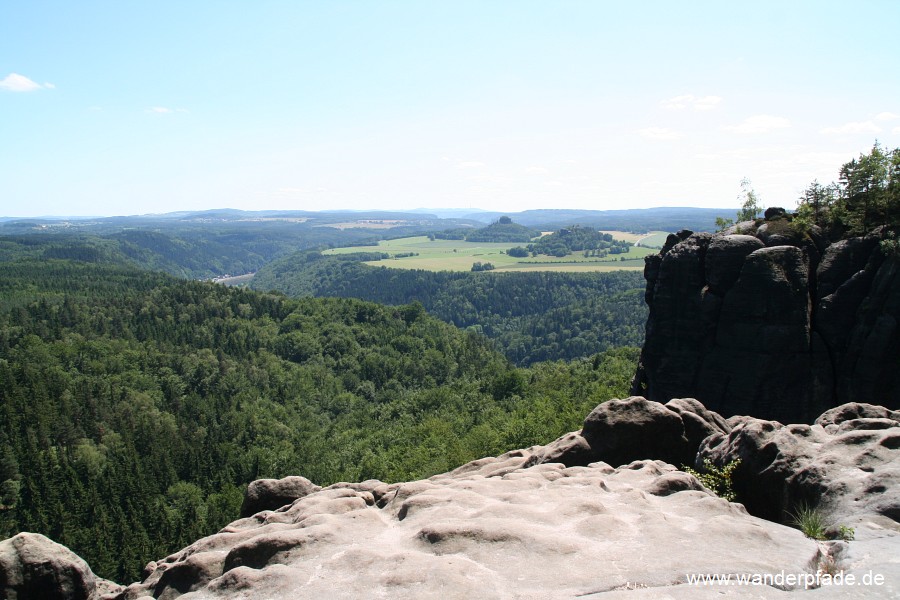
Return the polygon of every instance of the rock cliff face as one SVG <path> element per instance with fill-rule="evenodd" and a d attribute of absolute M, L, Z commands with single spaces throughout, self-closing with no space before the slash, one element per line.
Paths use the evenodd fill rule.
<path fill-rule="evenodd" d="M 867 402 L 900 409 L 900 260 L 883 254 L 878 243 L 884 232 L 830 243 L 815 231 L 801 234 L 786 217 L 773 210 L 770 220 L 742 223 L 720 234 L 681 232 L 671 236 L 659 254 L 645 259 L 646 299 L 650 309 L 645 343 L 631 392 L 659 402 L 690 395 L 724 416 L 740 414 L 788 422 L 809 422 L 825 410 L 846 402 Z"/>

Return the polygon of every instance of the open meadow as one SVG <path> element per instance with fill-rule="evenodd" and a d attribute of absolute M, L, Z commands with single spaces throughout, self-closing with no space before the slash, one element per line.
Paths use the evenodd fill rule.
<path fill-rule="evenodd" d="M 654 249 L 632 246 L 627 254 L 611 255 L 604 257 L 585 257 L 581 251 L 562 257 L 539 255 L 535 257 L 513 257 L 505 253 L 509 248 L 526 245 L 519 243 L 480 243 L 457 240 L 430 240 L 426 235 L 382 241 L 376 246 L 334 248 L 324 251 L 325 255 L 346 254 L 361 252 L 382 252 L 392 255 L 389 259 L 365 262 L 370 265 L 407 269 L 419 269 L 431 271 L 470 271 L 475 262 L 492 263 L 495 272 L 543 271 L 596 272 L 643 269 L 645 255 L 656 253 Z M 635 242 L 644 236 L 615 231 L 611 233 L 615 238 Z"/>

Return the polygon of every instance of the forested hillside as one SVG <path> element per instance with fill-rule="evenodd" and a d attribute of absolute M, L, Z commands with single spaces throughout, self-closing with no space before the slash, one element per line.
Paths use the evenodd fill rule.
<path fill-rule="evenodd" d="M 602 233 L 595 229 L 576 225 L 564 228 L 542 237 L 526 247 L 527 251 L 533 253 L 561 257 L 573 252 L 585 252 L 585 256 L 605 256 L 609 254 L 618 254 L 627 253 L 632 246 L 630 242 L 622 240 L 614 240 L 612 235 L 608 233 Z"/>
<path fill-rule="evenodd" d="M 44 258 L 0 263 L 0 538 L 25 530 L 46 534 L 84 557 L 98 574 L 125 582 L 137 579 L 143 565 L 214 531 L 236 517 L 244 485 L 255 478 L 301 474 L 320 484 L 375 477 L 387 481 L 413 479 L 444 471 L 469 460 L 541 442 L 578 427 L 585 413 L 600 401 L 625 394 L 635 366 L 636 349 L 619 349 L 569 363 L 544 363 L 525 370 L 513 368 L 483 337 L 462 331 L 427 315 L 420 305 L 387 307 L 351 299 L 301 299 L 176 279 L 116 265 Z"/>
<path fill-rule="evenodd" d="M 379 237 L 363 230 L 351 230 L 346 233 L 318 228 L 300 235 L 294 232 L 272 230 L 237 232 L 216 231 L 170 232 L 136 229 L 104 235 L 81 233 L 53 233 L 0 236 L 0 260 L 14 260 L 23 258 L 46 259 L 70 259 L 88 262 L 117 263 L 151 271 L 161 271 L 177 277 L 196 279 L 212 278 L 226 274 L 241 274 L 255 271 L 275 258 L 302 248 L 323 247 L 341 240 L 345 243 L 376 241 Z"/>
<path fill-rule="evenodd" d="M 180 277 L 197 279 L 254 272 L 273 259 L 304 249 L 372 243 L 387 237 L 402 237 L 460 224 L 458 220 L 441 220 L 428 215 L 411 215 L 400 213 L 333 213 L 260 211 L 255 213 L 223 210 L 181 214 L 70 220 L 14 220 L 0 223 L 0 259 L 8 260 L 22 254 L 52 258 L 72 258 L 80 260 L 114 259 L 143 269 L 161 271 Z M 87 250 L 89 254 L 71 254 L 78 249 Z"/>
<path fill-rule="evenodd" d="M 429 235 L 433 239 L 465 240 L 471 242 L 503 243 L 510 242 L 521 242 L 526 243 L 541 234 L 540 230 L 527 227 L 514 223 L 510 217 L 504 216 L 486 227 L 475 229 L 470 228 L 452 229 L 440 232 L 436 232 Z"/>
<path fill-rule="evenodd" d="M 647 312 L 643 298 L 644 282 L 640 272 L 580 273 L 530 272 L 514 273 L 463 273 L 392 269 L 363 265 L 364 255 L 323 256 L 316 251 L 296 254 L 274 262 L 261 269 L 250 284 L 257 290 L 279 290 L 291 296 L 352 297 L 392 305 L 420 302 L 428 312 L 461 328 L 472 328 L 493 339 L 510 360 L 521 366 L 539 361 L 585 357 L 614 347 L 642 345 Z"/>

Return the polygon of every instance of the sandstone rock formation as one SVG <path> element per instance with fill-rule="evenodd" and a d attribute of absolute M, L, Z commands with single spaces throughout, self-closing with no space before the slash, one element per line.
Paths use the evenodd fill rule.
<path fill-rule="evenodd" d="M 900 412 L 873 405 L 852 403 L 830 410 L 819 417 L 813 425 L 798 424 L 785 426 L 778 422 L 742 417 L 733 419 L 731 432 L 711 435 L 701 445 L 698 460 L 709 459 L 720 466 L 739 458 L 742 464 L 734 471 L 734 485 L 740 499 L 751 513 L 770 520 L 786 522 L 800 505 L 816 506 L 826 512 L 833 522 L 850 526 L 862 522 L 900 532 Z"/>
<path fill-rule="evenodd" d="M 239 521 L 159 562 L 144 582 L 130 586 L 119 598 L 157 597 L 162 598 L 292 598 L 561 598 L 590 597 L 634 589 L 653 591 L 657 597 L 682 587 L 685 597 L 714 597 L 709 591 L 686 584 L 687 573 L 772 572 L 782 569 L 807 573 L 822 559 L 820 547 L 797 531 L 752 517 L 739 505 L 726 502 L 703 490 L 694 478 L 660 461 L 636 461 L 615 469 L 604 463 L 568 468 L 558 463 L 522 468 L 532 453 L 520 451 L 468 464 L 452 472 L 426 480 L 392 485 L 370 482 L 367 489 L 335 486 L 309 495 L 277 512 L 266 511 Z"/>
<path fill-rule="evenodd" d="M 626 464 L 634 460 L 650 458 L 678 465 L 693 465 L 700 444 L 709 436 L 730 431 L 722 416 L 707 410 L 699 401 L 691 399 L 674 399 L 664 405 L 636 396 L 621 400 L 614 399 L 599 405 L 586 417 L 583 429 L 566 435 L 533 453 L 526 466 L 557 461 L 568 466 L 581 466 L 600 461 L 615 465 Z"/>
<path fill-rule="evenodd" d="M 106 594 L 116 593 L 122 590 L 120 586 L 94 576 L 86 562 L 65 547 L 41 535 L 32 533 L 21 533 L 0 543 L 0 598 L 7 600 L 95 600 Z"/>
<path fill-rule="evenodd" d="M 766 221 L 741 223 L 721 234 L 682 232 L 671 236 L 659 254 L 645 259 L 646 300 L 650 308 L 644 345 L 632 392 L 659 402 L 690 395 L 724 416 L 739 414 L 788 422 L 810 422 L 824 410 L 846 402 L 867 402 L 900 409 L 900 259 L 883 255 L 878 244 L 884 231 L 831 244 L 815 230 L 805 233 L 792 226 L 788 215 L 773 210 Z"/>
<path fill-rule="evenodd" d="M 281 502 L 281 491 L 300 492 L 294 501 L 237 520 L 216 533 L 146 567 L 143 580 L 117 590 L 97 583 L 82 560 L 42 536 L 23 534 L 0 544 L 0 589 L 8 599 L 60 597 L 117 600 L 320 598 L 480 598 L 517 599 L 572 598 L 782 598 L 794 592 L 817 598 L 897 598 L 900 589 L 900 412 L 855 402 L 827 411 L 812 425 L 789 425 L 747 417 L 723 418 L 692 399 L 675 399 L 663 406 L 637 396 L 600 404 L 585 420 L 584 428 L 548 444 L 481 459 L 425 480 L 392 484 L 373 480 L 319 487 L 297 477 L 253 483 L 246 497 Z M 801 499 L 825 511 L 834 524 L 854 527 L 854 541 L 815 541 L 783 523 L 786 511 Z M 746 506 L 718 498 L 691 475 L 664 461 L 725 464 L 737 457 L 742 461 L 733 482 Z M 694 575 L 781 576 L 780 582 L 742 586 L 691 582 Z M 820 586 L 822 574 L 852 574 L 858 586 Z M 878 576 L 877 583 L 861 584 L 866 576 Z"/>
<path fill-rule="evenodd" d="M 262 479 L 251 482 L 246 491 L 240 511 L 240 517 L 247 517 L 263 510 L 273 510 L 292 503 L 296 500 L 321 489 L 304 477 L 298 476 L 291 476 L 279 480 L 273 479 Z"/>

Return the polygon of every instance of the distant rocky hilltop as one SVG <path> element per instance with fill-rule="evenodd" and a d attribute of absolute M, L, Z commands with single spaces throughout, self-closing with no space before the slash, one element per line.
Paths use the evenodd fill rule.
<path fill-rule="evenodd" d="M 780 598 L 816 587 L 815 598 L 897 598 L 900 587 L 900 412 L 865 404 L 847 404 L 824 413 L 813 425 L 789 425 L 748 417 L 724 418 L 693 399 L 676 399 L 663 405 L 638 396 L 601 403 L 585 420 L 583 429 L 550 443 L 478 460 L 425 480 L 390 484 L 374 480 L 320 487 L 299 476 L 254 482 L 248 488 L 240 520 L 146 567 L 141 581 L 124 587 L 95 577 L 81 558 L 41 535 L 23 533 L 0 543 L 0 596 L 7 599 L 165 600 L 305 598 L 486 599 L 629 598 Z M 675 468 L 683 460 L 724 465 L 739 459 L 732 481 L 744 506 L 718 497 L 691 474 Z M 826 520 L 825 541 L 811 539 L 796 529 L 780 524 L 804 501 L 812 502 Z"/>
<path fill-rule="evenodd" d="M 661 402 L 690 395 L 724 416 L 741 414 L 787 422 L 809 422 L 822 412 L 845 402 L 866 402 L 900 409 L 900 263 L 894 251 L 884 251 L 882 241 L 892 242 L 891 233 L 883 227 L 868 235 L 831 242 L 815 226 L 801 227 L 782 209 L 768 209 L 765 219 L 740 223 L 717 234 L 684 231 L 671 235 L 660 253 L 645 259 L 646 300 L 650 310 L 646 328 L 646 339 L 631 392 Z"/>

